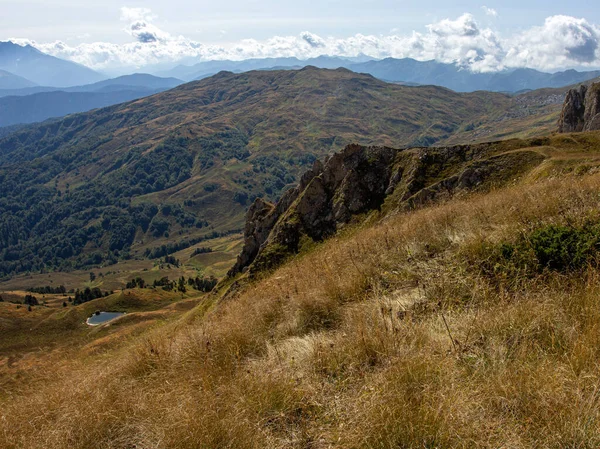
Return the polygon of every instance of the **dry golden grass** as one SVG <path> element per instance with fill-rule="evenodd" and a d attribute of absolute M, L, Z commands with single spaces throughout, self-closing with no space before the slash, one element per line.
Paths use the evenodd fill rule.
<path fill-rule="evenodd" d="M 542 224 L 581 223 L 598 212 L 600 175 L 586 175 L 520 185 L 386 218 L 374 225 L 356 228 L 326 242 L 244 289 L 237 297 L 218 302 L 214 296 L 175 322 L 146 332 L 129 342 L 103 353 L 61 361 L 44 382 L 27 383 L 34 375 L 22 379 L 26 385 L 13 391 L 0 390 L 0 448 L 474 448 L 593 448 L 600 446 L 600 273 L 595 266 L 573 273 L 542 272 L 517 278 L 489 275 L 480 269 L 489 257 L 484 248 L 504 242 L 513 242 Z"/>

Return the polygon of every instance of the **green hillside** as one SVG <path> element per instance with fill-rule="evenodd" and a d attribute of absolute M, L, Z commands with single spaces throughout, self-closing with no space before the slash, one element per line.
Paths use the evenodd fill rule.
<path fill-rule="evenodd" d="M 544 101 L 484 92 L 460 94 L 438 87 L 408 87 L 390 84 L 342 69 L 322 70 L 309 67 L 299 71 L 250 72 L 238 75 L 224 72 L 199 82 L 190 83 L 155 96 L 17 130 L 0 141 L 0 276 L 31 271 L 79 268 L 104 265 L 131 258 L 155 258 L 242 229 L 245 209 L 256 198 L 277 199 L 314 160 L 352 143 L 384 145 L 399 147 L 486 140 L 499 136 L 529 136 L 552 130 L 560 107 L 560 94 L 544 94 Z"/>

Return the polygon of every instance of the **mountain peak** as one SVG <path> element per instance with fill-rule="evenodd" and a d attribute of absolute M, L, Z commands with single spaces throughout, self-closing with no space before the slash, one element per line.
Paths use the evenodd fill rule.
<path fill-rule="evenodd" d="M 4 70 L 27 79 L 36 84 L 44 86 L 66 87 L 93 83 L 105 79 L 102 75 L 86 67 L 76 63 L 60 59 L 42 52 L 28 44 L 24 46 L 10 41 L 0 42 L 0 69 Z"/>

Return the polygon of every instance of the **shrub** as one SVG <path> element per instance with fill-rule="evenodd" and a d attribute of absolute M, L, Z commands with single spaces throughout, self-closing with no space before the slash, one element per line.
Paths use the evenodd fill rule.
<path fill-rule="evenodd" d="M 486 275 L 518 284 L 520 278 L 533 276 L 545 269 L 554 271 L 565 272 L 580 269 L 595 261 L 600 247 L 600 225 L 589 222 L 579 227 L 560 225 L 549 225 L 541 227 L 512 243 L 504 242 L 498 245 L 492 245 L 486 242 L 480 244 L 474 255 L 476 260 L 470 260 L 471 264 L 477 265 L 481 270 Z"/>
<path fill-rule="evenodd" d="M 534 231 L 529 238 L 530 244 L 541 267 L 561 271 L 565 271 L 571 269 L 577 269 L 583 267 L 595 257 L 600 243 L 600 225 L 588 225 L 578 228 L 567 226 L 559 226 L 551 225 Z"/>

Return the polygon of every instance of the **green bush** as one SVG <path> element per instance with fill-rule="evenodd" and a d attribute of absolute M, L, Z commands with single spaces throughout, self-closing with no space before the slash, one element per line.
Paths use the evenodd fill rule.
<path fill-rule="evenodd" d="M 504 242 L 500 244 L 494 244 L 484 241 L 470 248 L 468 252 L 462 253 L 470 267 L 475 267 L 482 274 L 496 282 L 518 288 L 522 280 L 533 277 L 546 270 L 565 272 L 577 270 L 595 262 L 600 253 L 600 224 L 589 222 L 581 226 L 557 225 L 549 225 L 541 227 L 521 237 L 515 242 Z"/>
<path fill-rule="evenodd" d="M 600 243 L 600 226 L 588 224 L 580 228 L 569 226 L 562 226 L 550 225 L 534 231 L 529 238 L 529 242 L 541 267 L 559 271 L 582 268 L 596 257 Z"/>

